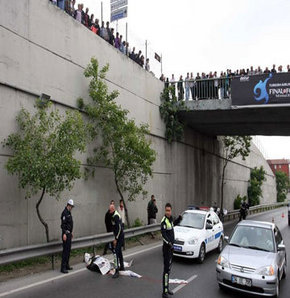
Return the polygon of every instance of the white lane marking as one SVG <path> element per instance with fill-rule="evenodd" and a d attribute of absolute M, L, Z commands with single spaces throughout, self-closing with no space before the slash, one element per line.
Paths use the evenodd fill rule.
<path fill-rule="evenodd" d="M 2 297 L 16 293 L 22 291 L 47 283 L 57 280 L 69 277 L 76 274 L 87 270 L 87 268 L 81 268 L 81 269 L 73 271 L 68 274 L 64 274 L 51 278 L 28 285 L 12 290 L 2 293 L 0 293 L 0 297 Z M 162 244 L 158 244 L 158 245 L 151 247 L 132 253 L 123 256 L 125 257 L 129 257 L 142 253 L 149 251 L 162 246 Z"/>
<path fill-rule="evenodd" d="M 190 283 L 192 281 L 197 278 L 197 275 L 194 275 L 187 280 L 187 284 L 182 284 L 173 289 L 172 291 L 174 294 Z"/>
<path fill-rule="evenodd" d="M 83 268 L 78 270 L 68 273 L 70 274 L 65 275 L 61 275 L 38 282 L 22 287 L 21 287 L 17 289 L 11 290 L 0 294 L 0 297 L 5 297 L 3 296 L 9 295 L 34 287 L 47 283 L 51 281 L 53 281 L 64 278 L 70 276 L 71 276 L 78 273 L 86 270 L 86 268 Z"/>

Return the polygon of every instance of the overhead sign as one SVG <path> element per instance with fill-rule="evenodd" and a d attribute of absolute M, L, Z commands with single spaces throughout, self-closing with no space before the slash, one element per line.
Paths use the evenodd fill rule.
<path fill-rule="evenodd" d="M 120 8 L 128 5 L 128 0 L 116 0 L 113 2 L 111 2 L 111 12 L 115 11 L 116 10 L 120 9 Z"/>
<path fill-rule="evenodd" d="M 241 105 L 260 105 L 290 103 L 290 73 L 271 73 L 267 74 L 249 76 L 235 77 L 232 81 L 231 87 L 232 101 L 232 105 L 240 106 Z"/>
<path fill-rule="evenodd" d="M 126 18 L 128 14 L 128 6 L 126 6 L 124 7 L 119 9 L 111 12 L 111 22 L 124 18 Z"/>

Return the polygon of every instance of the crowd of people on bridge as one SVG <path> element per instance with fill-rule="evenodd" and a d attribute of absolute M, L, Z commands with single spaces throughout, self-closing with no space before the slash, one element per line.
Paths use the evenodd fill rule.
<path fill-rule="evenodd" d="M 53 4 L 57 6 L 71 16 L 90 30 L 97 35 L 106 41 L 122 53 L 127 56 L 143 68 L 150 72 L 150 62 L 149 58 L 145 59 L 144 55 L 143 55 L 141 50 L 137 51 L 134 46 L 132 49 L 129 46 L 129 42 L 124 40 L 123 36 L 117 31 L 115 35 L 114 28 L 110 28 L 110 22 L 100 22 L 98 18 L 95 18 L 94 14 L 89 14 L 89 8 L 84 9 L 84 4 L 76 4 L 76 0 L 50 0 Z"/>
<path fill-rule="evenodd" d="M 239 69 L 234 72 L 229 68 L 226 72 L 222 71 L 219 76 L 216 71 L 207 74 L 204 72 L 200 74 L 199 72 L 194 78 L 193 73 L 188 73 L 184 79 L 181 74 L 178 80 L 175 77 L 173 73 L 171 79 L 167 78 L 162 74 L 160 80 L 164 82 L 166 88 L 172 85 L 174 94 L 177 96 L 178 100 L 188 100 L 191 98 L 192 100 L 215 99 L 222 99 L 229 98 L 231 93 L 231 86 L 230 82 L 233 77 L 241 76 L 245 76 L 258 75 L 271 73 L 284 72 L 281 64 L 276 70 L 276 66 L 274 63 L 270 70 L 267 66 L 263 71 L 259 65 L 255 70 L 253 66 L 247 69 Z M 287 65 L 287 72 L 290 72 L 290 65 Z"/>

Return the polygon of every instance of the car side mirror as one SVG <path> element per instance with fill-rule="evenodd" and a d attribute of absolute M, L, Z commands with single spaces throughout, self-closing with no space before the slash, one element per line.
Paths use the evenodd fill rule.
<path fill-rule="evenodd" d="M 277 248 L 278 252 L 281 251 L 285 251 L 286 250 L 286 246 L 283 244 L 279 244 L 278 246 L 278 250 Z"/>
<path fill-rule="evenodd" d="M 213 225 L 209 223 L 206 223 L 206 230 L 208 230 L 213 229 Z"/>
<path fill-rule="evenodd" d="M 226 243 L 229 243 L 229 236 L 225 236 L 224 239 Z"/>

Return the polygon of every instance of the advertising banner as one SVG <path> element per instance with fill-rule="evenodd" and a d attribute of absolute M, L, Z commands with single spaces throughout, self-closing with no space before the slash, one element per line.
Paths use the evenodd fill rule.
<path fill-rule="evenodd" d="M 121 1 L 117 1 L 113 3 L 111 3 L 111 12 L 115 11 L 116 10 L 120 9 L 120 8 L 128 5 L 128 0 L 119 0 Z"/>
<path fill-rule="evenodd" d="M 118 10 L 112 12 L 111 15 L 111 22 L 119 20 L 119 19 L 126 18 L 128 14 L 128 6 L 126 6 Z"/>
<path fill-rule="evenodd" d="M 251 105 L 283 104 L 288 103 L 290 104 L 290 73 L 272 73 L 268 74 L 237 77 L 233 78 L 231 85 L 232 105 L 236 106 Z"/>

